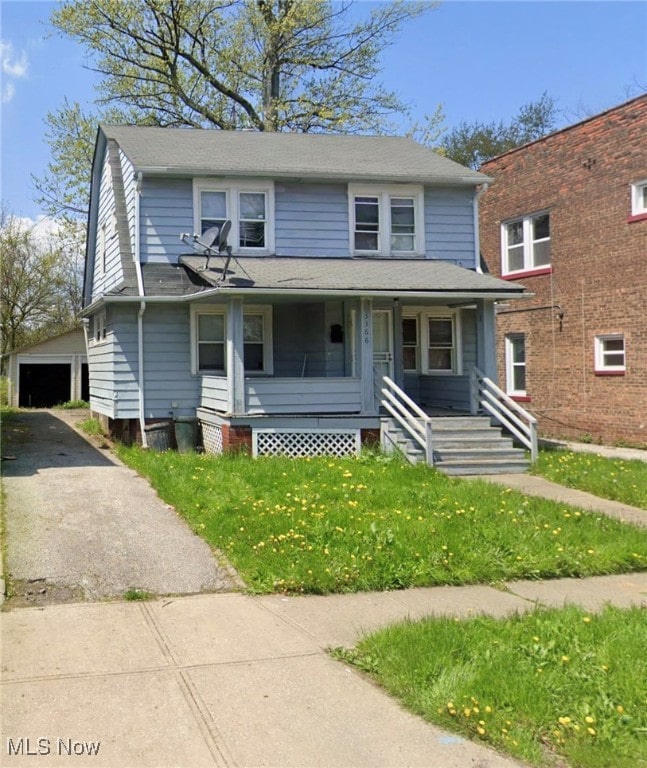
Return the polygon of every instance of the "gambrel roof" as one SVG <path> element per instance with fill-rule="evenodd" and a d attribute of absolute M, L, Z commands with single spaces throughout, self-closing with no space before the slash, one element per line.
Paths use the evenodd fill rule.
<path fill-rule="evenodd" d="M 407 138 L 384 136 L 278 133 L 205 129 L 102 125 L 101 129 L 107 138 L 115 141 L 136 169 L 146 174 L 224 176 L 284 179 L 305 178 L 309 179 L 384 182 L 410 182 L 475 186 L 492 180 L 485 175 L 462 166 Z"/>

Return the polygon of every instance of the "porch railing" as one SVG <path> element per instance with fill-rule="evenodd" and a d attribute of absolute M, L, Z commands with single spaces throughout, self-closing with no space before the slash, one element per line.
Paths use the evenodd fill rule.
<path fill-rule="evenodd" d="M 485 410 L 499 423 L 510 431 L 531 453 L 531 462 L 536 462 L 538 455 L 538 443 L 537 420 L 481 372 L 478 368 L 473 367 L 471 377 L 472 401 L 472 410 L 475 414 L 480 407 Z"/>
<path fill-rule="evenodd" d="M 429 466 L 433 466 L 433 457 L 431 419 L 410 397 L 387 376 L 383 376 L 385 387 L 380 390 L 384 397 L 381 401 L 382 406 L 411 436 L 423 449 L 426 462 Z"/>

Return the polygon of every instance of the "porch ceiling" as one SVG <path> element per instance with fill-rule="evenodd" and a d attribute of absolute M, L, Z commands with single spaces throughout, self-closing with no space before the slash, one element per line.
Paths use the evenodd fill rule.
<path fill-rule="evenodd" d="M 370 295 L 411 294 L 432 298 L 436 295 L 463 297 L 513 298 L 528 295 L 523 286 L 459 267 L 446 262 L 423 259 L 392 259 L 265 257 L 240 257 L 231 259 L 227 272 L 223 275 L 225 260 L 218 256 L 210 258 L 208 270 L 206 257 L 185 255 L 180 257 L 180 263 L 206 283 L 224 293 L 263 292 L 287 294 L 321 293 Z"/>

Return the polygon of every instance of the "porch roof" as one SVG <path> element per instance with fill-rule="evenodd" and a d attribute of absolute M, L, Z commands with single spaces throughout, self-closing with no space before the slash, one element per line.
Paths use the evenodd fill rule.
<path fill-rule="evenodd" d="M 210 257 L 208 270 L 206 256 L 185 255 L 180 257 L 180 262 L 193 276 L 209 286 L 206 290 L 210 293 L 214 290 L 220 293 L 265 293 L 291 295 L 308 293 L 372 295 L 415 295 L 419 297 L 454 294 L 463 297 L 515 298 L 528 295 L 524 286 L 470 270 L 442 261 L 423 259 L 382 259 L 287 257 L 244 257 L 232 258 L 224 276 L 225 260 L 221 257 Z"/>

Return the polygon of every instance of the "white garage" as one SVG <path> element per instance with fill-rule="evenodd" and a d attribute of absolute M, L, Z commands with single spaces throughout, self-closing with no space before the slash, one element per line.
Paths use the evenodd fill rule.
<path fill-rule="evenodd" d="M 77 329 L 13 352 L 9 354 L 7 371 L 8 379 L 8 400 L 10 405 L 16 407 L 50 407 L 72 400 L 89 400 L 88 369 L 84 334 L 82 329 Z"/>

